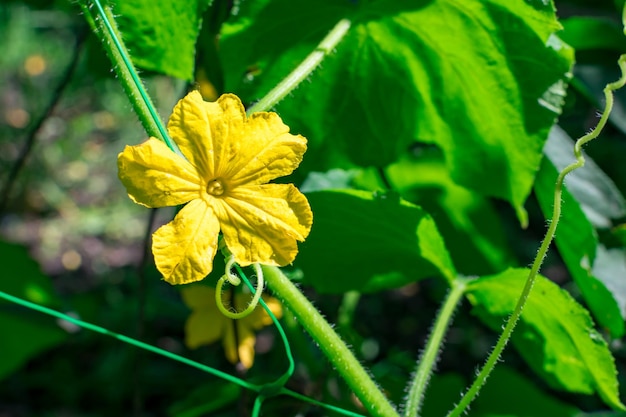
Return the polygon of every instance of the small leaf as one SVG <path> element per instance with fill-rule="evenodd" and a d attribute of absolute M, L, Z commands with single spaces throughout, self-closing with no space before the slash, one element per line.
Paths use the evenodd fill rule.
<path fill-rule="evenodd" d="M 619 399 L 617 378 L 614 360 L 604 339 L 595 329 L 589 313 L 566 292 L 550 281 L 542 276 L 537 276 L 536 282 L 524 309 L 519 323 L 512 337 L 512 343 L 531 368 L 551 386 L 569 391 L 588 394 L 597 393 L 607 405 L 620 410 L 626 409 Z M 473 312 L 494 331 L 501 331 L 504 321 L 513 311 L 529 273 L 527 269 L 510 269 L 500 274 L 482 277 L 469 283 L 467 296 L 474 308 Z"/>
<path fill-rule="evenodd" d="M 337 190 L 307 193 L 315 218 L 311 233 L 305 242 L 300 245 L 300 252 L 294 264 L 303 270 L 306 283 L 325 293 L 341 293 L 351 290 L 371 292 L 398 287 L 424 278 L 439 276 L 451 281 L 456 274 L 443 242 L 432 219 L 424 210 L 393 195 L 350 190 Z"/>
<path fill-rule="evenodd" d="M 123 35 L 123 39 L 130 52 L 134 63 L 141 68 L 165 74 L 185 80 L 192 80 L 194 67 L 195 47 L 202 20 L 202 14 L 212 0 L 196 0 L 192 1 L 164 0 L 156 2 L 148 0 L 116 1 L 114 12 L 119 15 L 118 23 Z"/>

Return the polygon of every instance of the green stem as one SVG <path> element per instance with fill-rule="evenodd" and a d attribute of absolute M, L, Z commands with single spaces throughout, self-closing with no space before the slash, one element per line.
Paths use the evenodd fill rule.
<path fill-rule="evenodd" d="M 408 399 L 405 406 L 404 417 L 418 416 L 427 386 L 443 342 L 444 336 L 451 321 L 455 310 L 465 292 L 467 285 L 467 280 L 463 279 L 456 279 L 452 284 L 452 288 L 448 293 L 442 309 L 440 310 L 433 329 L 421 358 L 413 380 L 408 391 Z"/>
<path fill-rule="evenodd" d="M 618 64 L 622 73 L 620 79 L 607 85 L 604 90 L 605 99 L 606 101 L 604 111 L 596 127 L 590 132 L 577 140 L 574 149 L 576 161 L 563 169 L 559 175 L 555 185 L 553 214 L 548 229 L 537 254 L 522 292 L 513 312 L 509 318 L 503 331 L 499 338 L 497 343 L 482 369 L 469 389 L 455 408 L 449 413 L 447 417 L 456 417 L 462 414 L 477 395 L 500 358 L 502 352 L 507 344 L 520 317 L 535 280 L 555 233 L 561 213 L 561 198 L 564 179 L 568 173 L 584 165 L 584 158 L 582 152 L 582 146 L 594 139 L 598 136 L 605 126 L 613 106 L 613 91 L 622 87 L 626 82 L 626 55 L 621 55 Z"/>
<path fill-rule="evenodd" d="M 344 342 L 311 303 L 285 275 L 276 267 L 262 266 L 268 286 L 273 290 L 275 294 L 296 317 L 303 327 L 313 338 L 319 344 L 320 348 L 343 377 L 367 410 L 374 416 L 393 417 L 399 416 L 396 411 Z"/>
<path fill-rule="evenodd" d="M 341 19 L 319 44 L 314 51 L 309 54 L 300 65 L 260 100 L 248 109 L 246 113 L 251 114 L 255 112 L 266 111 L 272 108 L 309 76 L 327 55 L 331 53 L 346 34 L 351 26 L 351 22 L 347 19 Z"/>
<path fill-rule="evenodd" d="M 49 308 L 0 291 L 0 299 L 17 304 L 30 309 L 71 323 L 82 328 L 114 338 L 119 341 L 156 354 L 179 362 L 218 377 L 244 388 L 255 392 L 260 393 L 266 390 L 267 385 L 256 385 L 205 365 L 191 360 L 181 356 L 114 332 L 99 326 L 89 323 L 68 315 Z M 285 395 L 335 412 L 344 415 L 352 417 L 365 417 L 360 414 L 321 402 L 285 388 L 281 388 L 278 392 L 279 395 Z"/>
<path fill-rule="evenodd" d="M 39 312 L 71 323 L 88 330 L 107 336 L 114 338 L 122 342 L 157 354 L 198 369 L 205 372 L 223 379 L 247 389 L 257 392 L 261 392 L 262 386 L 250 383 L 241 379 L 178 355 L 131 338 L 114 332 L 99 326 L 92 324 L 43 306 L 11 295 L 0 291 L 0 298 L 5 300 Z"/>
<path fill-rule="evenodd" d="M 148 135 L 164 141 L 170 149 L 177 152 L 177 148 L 173 144 L 149 96 L 146 91 L 130 58 L 123 42 L 112 13 L 108 6 L 103 7 L 98 0 L 87 1 L 83 0 L 79 4 L 85 16 L 93 31 L 99 39 L 102 45 L 113 64 L 113 68 L 141 123 Z M 95 7 L 96 15 L 95 19 L 91 13 L 91 3 Z"/>

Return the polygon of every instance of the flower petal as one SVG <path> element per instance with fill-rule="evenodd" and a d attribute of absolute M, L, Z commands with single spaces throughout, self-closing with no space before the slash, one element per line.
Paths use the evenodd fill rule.
<path fill-rule="evenodd" d="M 195 349 L 202 345 L 206 345 L 211 344 L 217 341 L 221 338 L 225 326 L 230 325 L 230 321 L 215 308 L 213 310 L 193 311 L 185 323 L 185 345 L 191 349 Z"/>
<path fill-rule="evenodd" d="M 231 363 L 236 364 L 239 362 L 247 369 L 251 368 L 254 362 L 256 337 L 252 330 L 246 326 L 238 319 L 227 324 L 228 329 L 223 338 L 223 345 L 226 357 Z M 237 334 L 235 338 L 235 330 Z M 238 346 L 236 343 L 238 341 Z"/>
<path fill-rule="evenodd" d="M 181 297 L 186 306 L 193 310 L 211 310 L 219 311 L 215 306 L 215 289 L 201 284 L 199 285 L 196 284 L 182 287 L 180 291 Z"/>
<path fill-rule="evenodd" d="M 202 199 L 196 199 L 187 204 L 176 216 L 173 221 L 159 228 L 153 235 L 153 243 L 152 248 L 157 268 L 162 274 L 165 280 L 171 284 L 184 284 L 201 280 L 211 272 L 214 257 L 216 252 L 219 229 L 219 222 L 210 207 Z"/>
<path fill-rule="evenodd" d="M 218 310 L 215 304 L 215 289 L 204 285 L 193 285 L 181 288 L 181 295 L 184 302 L 193 311 L 185 323 L 185 343 L 189 348 L 194 349 L 202 345 L 210 344 L 220 339 L 222 335 L 224 325 L 230 324 L 228 319 Z"/>
<path fill-rule="evenodd" d="M 134 202 L 149 207 L 173 206 L 185 203 L 199 196 L 201 188 L 198 173 L 188 161 L 173 152 L 162 142 L 154 138 L 149 138 L 147 142 L 134 146 L 127 146 L 118 156 L 118 176 L 126 188 L 129 196 Z"/>
<path fill-rule="evenodd" d="M 229 179 L 233 187 L 244 184 L 264 184 L 273 179 L 290 174 L 299 165 L 306 150 L 306 140 L 303 136 L 289 134 L 289 127 L 285 125 L 277 114 L 272 112 L 262 112 L 253 114 L 248 120 L 243 129 L 236 139 L 231 133 L 230 141 L 237 141 L 237 158 L 229 165 L 228 170 L 224 176 Z"/>
<path fill-rule="evenodd" d="M 225 168 L 235 156 L 236 152 L 232 145 L 234 140 L 238 139 L 242 132 L 245 120 L 245 109 L 237 96 L 230 94 L 223 95 L 215 102 L 205 102 L 198 91 L 193 91 L 177 103 L 168 123 L 168 132 L 175 141 L 183 154 L 201 173 L 204 178 L 209 179 L 219 176 Z"/>
<path fill-rule="evenodd" d="M 251 314 L 240 320 L 247 326 L 255 330 L 259 330 L 264 327 L 272 324 L 272 320 L 263 307 L 259 305 Z M 262 297 L 266 304 L 277 319 L 282 318 L 282 305 L 276 298 L 264 295 Z"/>
<path fill-rule="evenodd" d="M 306 197 L 291 184 L 265 184 L 239 187 L 231 191 L 227 197 L 222 199 L 215 199 L 214 210 L 219 219 L 226 245 L 240 265 L 245 266 L 257 262 L 269 265 L 285 266 L 293 261 L 298 251 L 296 240 L 303 241 L 309 233 L 312 222 L 312 213 Z"/>

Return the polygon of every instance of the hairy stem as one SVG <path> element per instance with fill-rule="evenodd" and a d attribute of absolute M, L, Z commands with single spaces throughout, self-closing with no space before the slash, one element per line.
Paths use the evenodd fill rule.
<path fill-rule="evenodd" d="M 363 405 L 373 416 L 389 417 L 398 415 L 394 408 L 355 357 L 352 352 L 329 324 L 315 308 L 311 303 L 287 277 L 276 267 L 263 266 L 263 268 L 267 284 L 273 290 L 275 294 L 295 316 L 303 327 L 313 338 L 319 344 L 320 348 L 352 389 Z"/>
<path fill-rule="evenodd" d="M 79 4 L 94 33 L 99 39 L 111 61 L 113 69 L 122 85 L 126 94 L 142 125 L 148 134 L 165 142 L 170 149 L 177 152 L 177 148 L 173 144 L 152 102 L 141 81 L 123 42 L 112 13 L 108 6 L 102 6 L 99 0 L 82 0 Z M 90 4 L 95 7 L 95 18 L 91 13 Z"/>
<path fill-rule="evenodd" d="M 266 111 L 272 108 L 311 74 L 327 55 L 331 53 L 349 30 L 351 23 L 348 19 L 341 19 L 318 45 L 313 52 L 308 55 L 299 66 L 269 92 L 260 100 L 248 109 L 247 114 L 262 111 Z"/>
<path fill-rule="evenodd" d="M 576 161 L 563 169 L 558 176 L 555 186 L 553 214 L 548 229 L 533 263 L 523 290 L 513 312 L 509 318 L 502 333 L 499 338 L 497 343 L 474 382 L 456 407 L 449 413 L 447 417 L 456 417 L 462 414 L 477 395 L 500 358 L 502 352 L 507 344 L 520 317 L 537 275 L 553 239 L 559 221 L 561 210 L 561 198 L 564 180 L 567 174 L 584 165 L 584 158 L 582 152 L 582 146 L 599 136 L 606 124 L 613 105 L 613 91 L 623 87 L 626 82 L 626 55 L 621 55 L 618 62 L 622 74 L 619 80 L 609 84 L 604 88 L 605 102 L 605 107 L 602 115 L 596 127 L 590 132 L 577 140 L 574 149 Z"/>
<path fill-rule="evenodd" d="M 443 343 L 444 336 L 451 321 L 453 314 L 467 288 L 466 280 L 459 278 L 452 282 L 452 287 L 447 295 L 443 306 L 440 310 L 433 329 L 421 358 L 413 380 L 409 386 L 407 402 L 405 406 L 404 415 L 406 417 L 418 416 L 426 389 Z"/>

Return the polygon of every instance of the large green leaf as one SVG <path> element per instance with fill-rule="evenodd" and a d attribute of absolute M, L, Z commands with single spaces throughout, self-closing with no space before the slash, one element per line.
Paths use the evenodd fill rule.
<path fill-rule="evenodd" d="M 598 168 L 590 162 L 588 166 L 573 172 L 567 180 L 567 187 L 563 189 L 562 204 L 563 208 L 555 239 L 558 250 L 591 311 L 601 325 L 609 330 L 614 337 L 620 337 L 624 334 L 625 328 L 623 316 L 626 308 L 626 294 L 620 269 L 619 250 L 611 252 L 599 245 L 596 231 L 588 219 L 593 219 L 596 224 L 606 227 L 611 225 L 611 217 L 623 215 L 624 210 L 621 195 L 603 181 Z M 555 129 L 546 149 L 548 158 L 544 159 L 534 185 L 534 190 L 545 217 L 550 218 L 552 214 L 555 184 L 558 172 L 553 163 L 557 163 L 560 169 L 574 161 L 572 141 L 563 143 L 563 137 L 557 141 L 560 146 L 555 146 L 552 142 L 558 135 L 562 136 L 564 132 Z M 568 190 L 570 185 L 576 194 L 576 199 Z M 596 259 L 596 251 L 600 251 L 602 259 Z M 578 201 L 587 202 L 582 205 Z M 623 250 L 621 250 L 623 263 Z"/>
<path fill-rule="evenodd" d="M 43 351 L 60 343 L 65 339 L 66 333 L 49 318 L 43 316 L 39 313 L 25 311 L 24 308 L 4 301 L 0 301 L 0 333 L 3 335 L 0 339 L 0 379 L 21 367 L 27 360 Z M 58 302 L 49 278 L 42 274 L 38 266 L 29 256 L 25 248 L 20 246 L 0 241 L 0 263 L 3 269 L 2 278 L 0 282 L 0 290 L 8 294 L 39 304 L 49 306 L 55 306 Z"/>
<path fill-rule="evenodd" d="M 278 110 L 291 127 L 309 138 L 309 153 L 304 162 L 305 169 L 324 170 L 350 161 L 357 164 L 383 166 L 397 159 L 414 140 L 437 143 L 445 152 L 448 165 L 456 182 L 485 194 L 509 200 L 519 209 L 530 191 L 541 157 L 541 149 L 561 105 L 564 74 L 568 72 L 572 60 L 559 55 L 566 49 L 551 33 L 559 29 L 551 4 L 535 2 L 536 8 L 522 0 L 419 1 L 389 0 L 358 2 L 327 0 L 292 1 L 288 0 L 243 2 L 240 11 L 223 27 L 220 49 L 225 75 L 226 90 L 236 92 L 249 102 L 258 99 L 298 64 L 336 22 L 347 16 L 354 24 L 333 54 L 324 61 L 321 69 L 278 106 Z"/>
<path fill-rule="evenodd" d="M 574 392 L 589 394 L 598 393 L 606 404 L 616 409 L 625 409 L 619 398 L 615 364 L 607 345 L 602 337 L 595 329 L 589 313 L 566 292 L 550 281 L 539 275 L 527 302 L 520 321 L 512 337 L 513 344 L 532 369 L 540 375 L 550 386 Z M 511 314 L 518 299 L 528 275 L 528 269 L 511 269 L 497 275 L 482 277 L 470 283 L 467 295 L 474 308 L 473 312 L 493 330 L 501 331 L 504 320 Z"/>
<path fill-rule="evenodd" d="M 165 74 L 185 80 L 193 80 L 193 75 L 196 41 L 201 25 L 202 13 L 213 0 L 197 0 L 189 1 L 167 0 L 156 1 L 144 0 L 116 1 L 114 11 L 119 16 L 117 20 L 125 42 L 131 54 L 134 63 L 141 68 Z"/>
<path fill-rule="evenodd" d="M 303 270 L 305 282 L 315 287 L 319 292 L 340 293 L 351 290 L 371 292 L 398 287 L 424 278 L 439 276 L 451 281 L 456 274 L 443 242 L 431 217 L 419 207 L 402 200 L 397 195 L 348 190 L 314 192 L 307 194 L 314 214 L 314 224 L 310 235 L 301 246 L 295 265 Z"/>
<path fill-rule="evenodd" d="M 438 229 L 443 237 L 458 272 L 465 275 L 484 275 L 498 272 L 513 265 L 512 255 L 508 250 L 502 224 L 489 199 L 473 191 L 458 185 L 451 179 L 440 152 L 431 149 L 420 152 L 419 157 L 404 158 L 386 168 L 386 174 L 394 190 L 398 191 L 403 198 L 422 207 L 435 219 Z M 355 185 L 371 190 L 384 190 L 385 188 L 374 169 L 369 169 L 354 179 Z"/>

